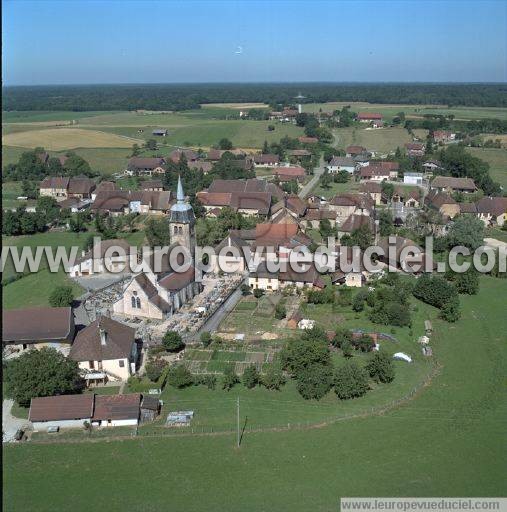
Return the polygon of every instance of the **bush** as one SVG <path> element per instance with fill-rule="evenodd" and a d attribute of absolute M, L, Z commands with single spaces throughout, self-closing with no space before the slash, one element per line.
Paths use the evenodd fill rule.
<path fill-rule="evenodd" d="M 363 396 L 369 389 L 367 372 L 352 361 L 346 363 L 342 366 L 336 369 L 334 377 L 334 390 L 339 399 L 349 399 Z"/>
<path fill-rule="evenodd" d="M 178 365 L 171 368 L 168 373 L 167 377 L 167 381 L 172 387 L 179 388 L 183 388 L 188 386 L 193 383 L 193 378 L 189 370 L 183 365 Z"/>
<path fill-rule="evenodd" d="M 310 332 L 306 332 L 302 335 L 307 337 L 288 341 L 281 353 L 281 359 L 283 367 L 293 376 L 295 377 L 308 366 L 317 365 L 329 365 L 331 360 L 328 345 L 324 333 L 322 338 L 312 339 L 308 338 L 315 329 L 310 330 Z"/>
<path fill-rule="evenodd" d="M 251 292 L 250 287 L 246 284 L 242 284 L 240 288 L 242 295 L 245 296 L 249 295 Z"/>
<path fill-rule="evenodd" d="M 457 297 L 457 292 L 455 287 L 440 276 L 431 276 L 428 274 L 424 274 L 418 279 L 413 291 L 413 295 L 424 302 L 441 309 L 445 304 L 450 302 L 455 297 Z"/>
<path fill-rule="evenodd" d="M 216 376 L 212 374 L 202 374 L 204 375 L 199 375 L 194 377 L 193 382 L 194 385 L 203 385 L 207 387 L 207 388 L 211 390 L 215 389 L 217 380 Z"/>
<path fill-rule="evenodd" d="M 332 384 L 332 367 L 328 365 L 317 364 L 313 364 L 306 367 L 299 372 L 296 378 L 297 383 L 296 386 L 298 391 L 303 398 L 308 399 L 315 399 L 319 400 L 327 394 L 331 388 Z"/>
<path fill-rule="evenodd" d="M 178 352 L 185 348 L 185 344 L 182 339 L 179 333 L 175 331 L 167 331 L 163 338 L 162 343 L 165 348 L 168 352 Z"/>
<path fill-rule="evenodd" d="M 448 302 L 441 307 L 440 317 L 446 321 L 452 323 L 456 322 L 461 316 L 459 297 L 454 297 Z"/>
<path fill-rule="evenodd" d="M 458 293 L 463 294 L 474 295 L 478 293 L 479 289 L 479 273 L 474 269 L 471 266 L 469 270 L 463 273 L 456 273 L 453 277 L 453 281 Z"/>
<path fill-rule="evenodd" d="M 351 343 L 352 339 L 352 335 L 351 331 L 347 329 L 337 328 L 335 332 L 335 336 L 333 340 L 333 345 L 337 346 L 335 347 L 341 348 L 343 344 L 347 342 Z"/>
<path fill-rule="evenodd" d="M 274 390 L 279 390 L 285 383 L 285 378 L 281 369 L 280 366 L 273 364 L 269 365 L 265 374 L 262 378 L 262 383 L 267 389 Z"/>
<path fill-rule="evenodd" d="M 229 391 L 231 389 L 240 381 L 236 373 L 233 365 L 229 365 L 225 368 L 222 380 L 222 389 Z"/>
<path fill-rule="evenodd" d="M 260 298 L 264 295 L 264 290 L 263 290 L 259 288 L 255 288 L 253 292 L 255 298 L 259 299 Z"/>
<path fill-rule="evenodd" d="M 379 351 L 374 353 L 367 365 L 366 369 L 372 379 L 379 383 L 388 383 L 393 381 L 395 376 L 395 371 L 393 362 L 387 353 Z"/>
<path fill-rule="evenodd" d="M 200 341 L 204 347 L 208 347 L 212 342 L 212 335 L 207 331 L 203 332 L 202 332 L 200 336 Z"/>
<path fill-rule="evenodd" d="M 146 375 L 152 382 L 156 382 L 161 376 L 163 371 L 167 364 L 164 360 L 157 358 L 147 362 L 145 369 Z"/>
<path fill-rule="evenodd" d="M 278 303 L 275 308 L 275 318 L 279 320 L 284 319 L 286 316 L 286 307 L 282 304 Z"/>
<path fill-rule="evenodd" d="M 49 299 L 49 304 L 53 307 L 66 307 L 71 306 L 74 300 L 74 295 L 73 290 L 71 286 L 59 286 L 50 293 Z"/>
<path fill-rule="evenodd" d="M 252 365 L 245 368 L 242 378 L 242 382 L 245 387 L 249 389 L 253 388 L 259 384 L 260 378 L 259 374 L 255 365 Z"/>

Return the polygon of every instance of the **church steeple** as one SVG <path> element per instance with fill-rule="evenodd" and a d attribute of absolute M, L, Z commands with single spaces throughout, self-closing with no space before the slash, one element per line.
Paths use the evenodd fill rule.
<path fill-rule="evenodd" d="M 186 200 L 180 176 L 179 175 L 178 180 L 176 197 L 177 201 L 171 206 L 169 223 L 171 243 L 176 243 L 187 248 L 193 258 L 195 249 L 195 217 L 192 206 Z"/>

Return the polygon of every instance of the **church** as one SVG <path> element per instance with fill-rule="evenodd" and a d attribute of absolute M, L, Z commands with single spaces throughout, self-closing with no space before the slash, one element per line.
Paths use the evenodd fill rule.
<path fill-rule="evenodd" d="M 168 227 L 170 231 L 170 238 L 171 244 L 168 249 L 168 255 L 175 248 L 181 247 L 188 250 L 193 262 L 188 269 L 183 272 L 175 272 L 170 266 L 168 256 L 163 258 L 161 268 L 153 269 L 153 265 L 147 270 L 136 275 L 126 286 L 120 299 L 113 304 L 113 313 L 128 316 L 164 320 L 173 314 L 196 295 L 202 291 L 202 284 L 195 280 L 194 256 L 196 243 L 195 234 L 195 217 L 192 207 L 186 199 L 183 190 L 180 177 L 177 189 L 177 202 L 171 206 Z"/>

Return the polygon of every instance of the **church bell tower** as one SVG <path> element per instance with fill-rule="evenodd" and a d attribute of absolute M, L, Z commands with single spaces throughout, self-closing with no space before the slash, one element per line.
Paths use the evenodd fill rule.
<path fill-rule="evenodd" d="M 181 181 L 181 177 L 178 177 L 177 196 L 177 202 L 171 207 L 169 224 L 171 245 L 175 243 L 187 248 L 190 253 L 192 260 L 194 259 L 196 242 L 195 235 L 195 217 L 192 206 L 186 201 Z"/>

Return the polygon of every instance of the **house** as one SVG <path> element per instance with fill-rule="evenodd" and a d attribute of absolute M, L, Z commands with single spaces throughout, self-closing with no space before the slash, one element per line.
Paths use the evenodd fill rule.
<path fill-rule="evenodd" d="M 277 167 L 274 171 L 274 175 L 281 181 L 299 181 L 299 182 L 303 181 L 306 175 L 306 172 L 304 168 L 299 166 L 285 166 L 281 167 Z"/>
<path fill-rule="evenodd" d="M 195 237 L 195 217 L 192 207 L 185 197 L 180 178 L 177 190 L 177 203 L 171 206 L 168 226 L 171 244 L 161 255 L 159 268 L 153 263 L 158 259 L 156 254 L 152 254 L 153 260 L 144 271 L 136 275 L 125 287 L 119 300 L 113 304 L 113 311 L 117 314 L 133 317 L 140 317 L 158 319 L 165 319 L 179 309 L 196 295 L 202 291 L 202 284 L 195 279 L 196 270 L 192 263 L 185 271 L 171 264 L 170 259 L 172 250 L 184 250 L 193 260 L 195 253 L 196 242 Z"/>
<path fill-rule="evenodd" d="M 148 180 L 140 183 L 140 189 L 144 191 L 163 191 L 164 189 L 162 180 Z"/>
<path fill-rule="evenodd" d="M 307 209 L 307 203 L 297 195 L 291 194 L 283 197 L 281 201 L 275 203 L 271 209 L 271 222 L 280 222 L 279 220 L 281 212 L 288 213 L 292 218 L 297 219 L 303 217 Z"/>
<path fill-rule="evenodd" d="M 303 144 L 317 144 L 319 141 L 319 139 L 315 137 L 301 136 L 299 138 L 298 136 L 298 141 Z"/>
<path fill-rule="evenodd" d="M 493 197 L 485 196 L 476 202 L 477 215 L 486 225 L 493 225 L 504 226 L 507 219 L 507 197 Z"/>
<path fill-rule="evenodd" d="M 436 268 L 436 264 L 430 258 L 426 256 L 422 248 L 413 241 L 407 238 L 396 236 L 380 237 L 378 245 L 384 253 L 384 255 L 379 255 L 378 259 L 391 267 L 415 274 L 425 273 L 427 266 L 430 271 Z"/>
<path fill-rule="evenodd" d="M 58 201 L 61 201 L 68 198 L 68 190 L 70 178 L 68 177 L 45 177 L 40 184 L 40 196 L 47 196 L 52 197 Z"/>
<path fill-rule="evenodd" d="M 424 168 L 425 173 L 432 173 L 436 170 L 439 169 L 443 169 L 443 165 L 440 161 L 436 160 L 428 160 L 422 164 L 423 170 Z"/>
<path fill-rule="evenodd" d="M 339 249 L 339 255 L 336 259 L 336 271 L 331 274 L 331 283 L 337 285 L 344 285 L 348 287 L 362 287 L 365 283 L 369 274 L 364 267 L 362 260 L 362 255 L 360 251 L 354 254 L 353 247 L 341 246 Z M 356 263 L 354 260 L 354 256 L 356 256 L 357 266 L 354 268 L 353 264 Z"/>
<path fill-rule="evenodd" d="M 368 194 L 361 194 L 345 193 L 343 194 L 339 194 L 331 199 L 328 206 L 330 210 L 336 213 L 336 223 L 339 225 L 348 217 L 353 214 L 372 216 L 374 209 L 374 201 Z"/>
<path fill-rule="evenodd" d="M 31 398 L 28 420 L 32 423 L 34 431 L 40 431 L 49 427 L 70 428 L 82 428 L 86 422 L 90 424 L 94 409 L 94 400 L 95 396 L 92 394 L 77 394 L 73 395 L 63 395 Z"/>
<path fill-rule="evenodd" d="M 152 131 L 152 135 L 157 136 L 163 136 L 163 137 L 167 136 L 168 132 L 168 130 L 164 129 L 156 129 Z"/>
<path fill-rule="evenodd" d="M 138 393 L 133 394 L 105 395 L 95 395 L 95 402 L 93 415 L 91 419 L 92 426 L 97 427 L 134 426 L 139 424 L 141 399 L 142 395 Z"/>
<path fill-rule="evenodd" d="M 129 159 L 127 168 L 125 172 L 130 175 L 143 175 L 164 174 L 166 162 L 164 158 L 158 157 L 133 157 Z"/>
<path fill-rule="evenodd" d="M 456 138 L 456 134 L 449 131 L 448 131 L 437 130 L 433 132 L 433 140 L 437 143 L 447 143 L 455 140 Z"/>
<path fill-rule="evenodd" d="M 69 209 L 72 213 L 76 213 L 86 210 L 90 205 L 90 200 L 81 200 L 77 198 L 73 197 L 58 202 L 58 206 L 61 210 L 65 209 Z"/>
<path fill-rule="evenodd" d="M 111 272 L 129 271 L 129 259 L 136 256 L 135 248 L 130 246 L 124 239 L 111 239 L 109 240 L 102 240 L 96 244 L 87 252 L 83 251 L 82 256 L 75 261 L 73 265 L 68 268 L 67 271 L 71 277 L 80 277 Z M 132 263 L 137 264 L 137 259 Z"/>
<path fill-rule="evenodd" d="M 294 149 L 292 150 L 288 150 L 287 153 L 290 156 L 297 158 L 311 157 L 312 153 L 306 149 Z"/>
<path fill-rule="evenodd" d="M 117 190 L 116 184 L 114 182 L 110 181 L 103 181 L 98 184 L 94 190 L 91 195 L 91 200 L 94 201 L 99 193 L 102 192 L 109 192 Z"/>
<path fill-rule="evenodd" d="M 459 203 L 460 213 L 461 214 L 466 214 L 477 215 L 477 208 L 475 203 L 472 203 L 466 202 L 464 203 Z"/>
<path fill-rule="evenodd" d="M 398 162 L 386 161 L 370 161 L 369 166 L 374 167 L 379 167 L 384 170 L 389 170 L 389 178 L 394 180 L 397 179 L 400 167 Z"/>
<path fill-rule="evenodd" d="M 117 381 L 125 381 L 136 372 L 136 366 L 138 359 L 138 349 L 135 337 L 135 329 L 104 316 L 100 316 L 77 334 L 69 354 L 69 358 L 77 362 L 87 383 L 110 380 Z"/>
<path fill-rule="evenodd" d="M 357 145 L 350 145 L 345 149 L 346 155 L 346 157 L 351 158 L 352 158 L 363 153 L 367 153 L 367 149 L 361 146 Z"/>
<path fill-rule="evenodd" d="M 323 289 L 325 285 L 320 274 L 313 263 L 300 265 L 304 268 L 304 272 L 297 272 L 288 265 L 286 271 L 273 272 L 269 270 L 267 262 L 263 261 L 258 265 L 256 269 L 250 272 L 249 279 L 249 285 L 251 289 L 261 289 L 267 291 L 276 291 L 284 288 L 288 286 L 293 286 L 297 288 L 312 288 Z"/>
<path fill-rule="evenodd" d="M 361 112 L 357 114 L 357 120 L 362 123 L 379 122 L 381 122 L 383 118 L 381 114 L 377 113 L 376 113 Z"/>
<path fill-rule="evenodd" d="M 306 229 L 319 229 L 320 227 L 321 221 L 326 219 L 329 220 L 331 227 L 335 228 L 336 222 L 336 212 L 333 211 L 326 207 L 319 208 L 308 208 L 305 215 L 301 218 L 300 225 Z"/>
<path fill-rule="evenodd" d="M 92 193 L 96 186 L 94 181 L 86 177 L 77 177 L 75 178 L 70 178 L 67 191 L 67 196 L 70 198 L 87 199 L 91 199 Z"/>
<path fill-rule="evenodd" d="M 278 155 L 270 154 L 258 154 L 253 156 L 253 160 L 255 167 L 271 167 L 279 165 L 280 160 Z"/>
<path fill-rule="evenodd" d="M 403 181 L 405 184 L 414 185 L 422 185 L 424 176 L 422 173 L 412 172 L 405 172 L 404 175 Z"/>
<path fill-rule="evenodd" d="M 406 151 L 408 156 L 413 157 L 420 157 L 424 156 L 425 152 L 425 145 L 421 143 L 406 143 L 405 145 Z"/>
<path fill-rule="evenodd" d="M 173 194 L 169 191 L 139 191 L 118 190 L 112 191 L 101 192 L 97 194 L 91 206 L 92 213 L 97 213 L 108 214 L 114 216 L 124 215 L 130 213 L 135 213 L 157 215 L 164 215 L 168 213 L 173 202 Z"/>
<path fill-rule="evenodd" d="M 357 214 L 351 214 L 342 222 L 338 224 L 337 233 L 337 237 L 339 242 L 344 235 L 351 235 L 355 231 L 365 226 L 367 227 L 372 234 L 375 234 L 375 224 L 373 218 L 367 215 Z"/>
<path fill-rule="evenodd" d="M 360 184 L 359 191 L 364 194 L 368 194 L 373 200 L 376 206 L 382 204 L 382 187 L 380 183 L 372 181 L 366 181 Z"/>
<path fill-rule="evenodd" d="M 441 192 L 454 193 L 458 192 L 463 193 L 472 193 L 478 190 L 473 179 L 469 178 L 460 178 L 445 176 L 436 176 L 431 183 L 431 189 L 436 190 Z"/>
<path fill-rule="evenodd" d="M 51 347 L 65 353 L 70 347 L 74 338 L 75 330 L 74 317 L 71 307 L 42 307 L 38 308 L 29 308 L 4 310 L 2 314 L 2 346 L 13 346 L 18 349 L 23 350 L 34 348 Z"/>
<path fill-rule="evenodd" d="M 370 164 L 369 166 L 363 167 L 359 170 L 359 176 L 362 181 L 370 181 L 379 182 L 391 179 L 391 170 L 387 169 L 380 166 L 374 166 Z"/>
<path fill-rule="evenodd" d="M 198 160 L 187 162 L 189 169 L 195 169 L 200 171 L 204 174 L 208 174 L 212 169 L 214 165 L 210 162 L 198 159 Z"/>
<path fill-rule="evenodd" d="M 169 156 L 169 159 L 174 163 L 179 163 L 183 155 L 186 158 L 187 162 L 190 162 L 198 160 L 199 156 L 195 151 L 187 149 L 181 150 L 182 149 L 179 149 L 172 151 Z"/>
<path fill-rule="evenodd" d="M 336 173 L 341 171 L 345 171 L 351 174 L 355 172 L 357 164 L 352 158 L 348 157 L 343 157 L 333 156 L 328 165 L 327 164 L 327 168 L 330 173 Z"/>
<path fill-rule="evenodd" d="M 392 196 L 390 200 L 382 194 L 382 201 L 387 204 L 388 202 L 395 203 L 400 203 L 404 206 L 414 208 L 418 208 L 420 205 L 420 194 L 419 190 L 406 187 L 397 186 L 394 190 Z"/>
<path fill-rule="evenodd" d="M 358 166 L 359 167 L 365 167 L 369 165 L 372 157 L 371 153 L 367 152 L 362 153 L 358 154 L 352 158 L 354 159 L 354 160 Z"/>
<path fill-rule="evenodd" d="M 246 154 L 243 150 L 239 149 L 225 150 L 213 149 L 213 148 L 208 151 L 206 158 L 211 161 L 219 161 L 224 154 L 226 153 L 230 153 L 235 156 L 241 158 L 245 158 Z"/>
<path fill-rule="evenodd" d="M 442 215 L 449 218 L 453 218 L 460 213 L 460 207 L 458 204 L 449 194 L 441 192 L 437 192 L 436 190 L 431 190 L 429 194 L 426 197 L 425 201 L 428 206 L 438 211 Z"/>
<path fill-rule="evenodd" d="M 237 273 L 241 273 L 245 271 L 247 266 L 244 249 L 250 245 L 239 237 L 235 235 L 230 234 L 214 248 L 214 253 L 210 255 L 210 272 L 218 274 L 218 273 L 223 272 L 227 274 Z"/>

